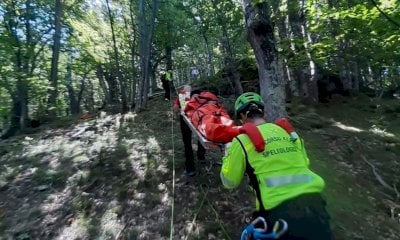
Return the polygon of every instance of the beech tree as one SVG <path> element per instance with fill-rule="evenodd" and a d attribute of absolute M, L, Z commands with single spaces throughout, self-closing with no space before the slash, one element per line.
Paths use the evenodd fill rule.
<path fill-rule="evenodd" d="M 276 42 L 274 34 L 274 26 L 271 17 L 271 12 L 268 4 L 265 2 L 255 4 L 248 0 L 243 0 L 243 5 L 245 20 L 245 25 L 248 36 L 248 39 L 252 47 L 257 61 L 259 78 L 260 83 L 261 95 L 266 104 L 265 109 L 268 121 L 273 121 L 278 118 L 286 116 L 285 103 L 285 87 L 282 76 L 282 68 L 279 59 Z"/>

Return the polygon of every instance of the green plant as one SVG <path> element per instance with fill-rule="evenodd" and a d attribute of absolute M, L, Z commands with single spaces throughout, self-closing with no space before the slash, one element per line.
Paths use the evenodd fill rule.
<path fill-rule="evenodd" d="M 89 210 L 92 204 L 91 200 L 88 196 L 80 194 L 80 195 L 75 198 L 74 199 L 72 204 L 75 210 L 82 214 L 86 214 Z"/>

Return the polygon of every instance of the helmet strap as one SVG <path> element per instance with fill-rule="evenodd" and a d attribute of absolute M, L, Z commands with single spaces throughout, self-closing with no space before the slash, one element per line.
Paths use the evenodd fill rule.
<path fill-rule="evenodd" d="M 241 116 L 240 121 L 243 125 L 247 120 L 248 118 L 247 113 L 248 115 L 248 111 L 245 113 L 240 113 L 240 118 Z"/>

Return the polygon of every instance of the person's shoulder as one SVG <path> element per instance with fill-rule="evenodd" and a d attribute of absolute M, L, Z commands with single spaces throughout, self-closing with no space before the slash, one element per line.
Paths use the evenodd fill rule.
<path fill-rule="evenodd" d="M 261 124 L 257 126 L 260 130 L 263 129 L 278 129 L 282 128 L 278 125 L 274 123 L 268 122 Z"/>
<path fill-rule="evenodd" d="M 246 141 L 250 141 L 250 140 L 249 136 L 245 133 L 240 133 L 240 134 L 236 136 L 233 140 L 234 141 L 236 141 L 239 145 L 240 143 L 244 144 L 248 142 Z"/>

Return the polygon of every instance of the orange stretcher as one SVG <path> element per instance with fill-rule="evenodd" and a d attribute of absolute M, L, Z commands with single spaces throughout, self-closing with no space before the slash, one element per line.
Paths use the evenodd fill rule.
<path fill-rule="evenodd" d="M 225 144 L 221 143 L 217 143 L 210 141 L 203 136 L 193 125 L 184 112 L 185 111 L 181 111 L 181 113 L 180 113 L 184 120 L 191 130 L 195 135 L 196 137 L 205 149 L 219 149 L 223 151 L 225 148 Z"/>

